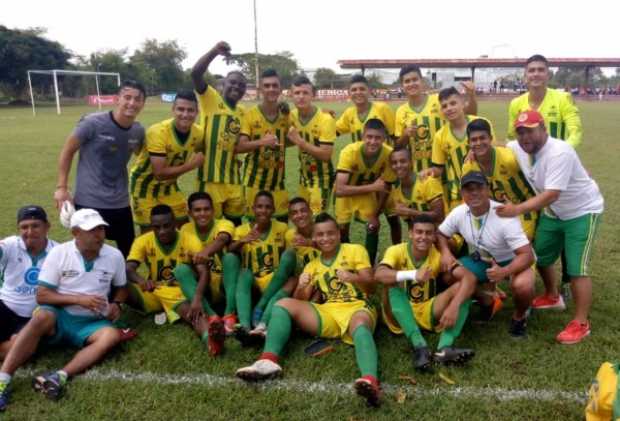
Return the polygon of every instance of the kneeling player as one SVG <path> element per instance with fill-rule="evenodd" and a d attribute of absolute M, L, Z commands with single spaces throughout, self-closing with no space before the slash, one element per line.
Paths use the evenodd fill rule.
<path fill-rule="evenodd" d="M 414 218 L 409 230 L 410 242 L 392 246 L 388 248 L 376 272 L 375 278 L 386 286 L 383 296 L 383 315 L 389 330 L 397 334 L 404 333 L 414 347 L 414 367 L 418 370 L 430 369 L 431 354 L 419 328 L 431 331 L 441 332 L 437 349 L 433 356 L 435 361 L 443 364 L 462 363 L 474 356 L 474 350 L 453 347 L 453 343 L 460 334 L 467 319 L 471 302 L 470 297 L 475 289 L 476 279 L 470 274 L 465 272 L 445 291 L 436 295 L 436 282 L 441 273 L 441 255 L 434 245 L 435 237 L 435 226 L 434 219 L 428 216 L 422 215 Z"/>
<path fill-rule="evenodd" d="M 250 366 L 237 370 L 236 375 L 247 381 L 265 380 L 280 375 L 282 371 L 278 361 L 289 338 L 293 321 L 303 330 L 310 334 L 325 338 L 341 338 L 344 342 L 355 345 L 356 357 L 362 376 L 355 381 L 355 390 L 372 405 L 377 405 L 379 401 L 380 388 L 377 376 L 377 352 L 373 336 L 376 319 L 376 311 L 368 299 L 375 286 L 372 269 L 367 252 L 362 246 L 353 244 L 341 244 L 338 224 L 334 218 L 324 213 L 316 217 L 313 232 L 313 238 L 321 254 L 306 265 L 299 281 L 299 287 L 295 298 L 284 298 L 274 305 L 263 353 L 257 361 Z M 318 288 L 325 298 L 325 303 L 318 304 L 307 301 Z"/>

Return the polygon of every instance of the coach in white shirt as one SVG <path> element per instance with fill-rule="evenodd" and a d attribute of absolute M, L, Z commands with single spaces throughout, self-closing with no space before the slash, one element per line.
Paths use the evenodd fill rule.
<path fill-rule="evenodd" d="M 104 243 L 106 223 L 96 210 L 82 208 L 71 216 L 71 228 L 74 240 L 58 245 L 50 251 L 40 271 L 38 285 L 37 300 L 40 305 L 34 312 L 32 318 L 18 335 L 13 346 L 4 361 L 0 373 L 0 407 L 5 406 L 9 399 L 5 392 L 12 375 L 18 367 L 31 357 L 42 337 L 49 343 L 64 343 L 82 348 L 66 366 L 60 370 L 37 376 L 33 380 L 33 387 L 52 399 L 58 399 L 68 378 L 85 370 L 105 356 L 121 339 L 121 334 L 111 323 L 120 316 L 120 303 L 125 301 L 127 296 L 124 258 L 120 251 Z M 108 303 L 108 296 L 112 290 L 113 301 Z"/>
<path fill-rule="evenodd" d="M 544 282 L 546 291 L 544 295 L 533 300 L 533 308 L 566 308 L 558 291 L 553 265 L 562 251 L 566 254 L 567 273 L 570 277 L 572 293 L 575 298 L 575 317 L 556 338 L 558 342 L 565 344 L 577 343 L 590 334 L 590 325 L 588 317 L 592 299 L 592 284 L 588 269 L 591 251 L 600 217 L 604 208 L 604 201 L 597 184 L 588 174 L 573 148 L 565 142 L 548 136 L 542 115 L 536 111 L 527 111 L 520 114 L 514 124 L 517 134 L 518 141 L 509 142 L 507 146 L 514 151 L 522 171 L 537 194 L 532 198 L 519 204 L 506 204 L 497 210 L 499 216 L 512 217 L 528 212 L 542 210 L 536 231 L 534 245 L 538 260 L 537 265 Z"/>
<path fill-rule="evenodd" d="M 29 320 L 36 305 L 36 294 L 39 271 L 47 254 L 57 243 L 47 238 L 50 226 L 45 210 L 39 206 L 29 205 L 19 209 L 17 216 L 17 224 L 19 235 L 11 236 L 0 240 L 0 271 L 3 275 L 3 281 L 0 291 L 0 358 L 4 358 L 12 345 L 17 333 Z"/>
<path fill-rule="evenodd" d="M 494 283 L 510 278 L 510 286 L 515 304 L 515 310 L 512 316 L 509 332 L 513 337 L 521 338 L 526 336 L 526 315 L 533 296 L 535 274 L 531 267 L 535 260 L 533 250 L 518 218 L 500 218 L 495 211 L 501 204 L 490 199 L 490 190 L 488 181 L 482 172 L 472 171 L 461 177 L 461 194 L 465 203 L 458 206 L 449 213 L 439 227 L 438 241 L 442 257 L 442 266 L 451 271 L 462 270 L 458 264 L 475 276 L 479 284 Z M 455 234 L 460 234 L 466 241 L 470 253 L 457 262 L 449 247 L 448 240 Z M 493 285 L 478 285 L 478 301 L 489 307 L 492 303 L 491 297 L 481 290 L 495 289 Z"/>

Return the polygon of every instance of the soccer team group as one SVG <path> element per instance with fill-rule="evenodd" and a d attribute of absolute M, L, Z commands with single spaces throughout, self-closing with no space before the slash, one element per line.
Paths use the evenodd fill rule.
<path fill-rule="evenodd" d="M 568 93 L 548 88 L 549 70 L 545 57 L 535 54 L 524 64 L 528 92 L 510 102 L 508 143 L 502 147 L 489 119 L 477 116 L 474 84 L 464 83 L 465 93 L 451 87 L 430 94 L 418 67 L 408 65 L 400 70 L 400 82 L 408 100 L 394 113 L 386 103 L 371 101 L 368 82 L 361 74 L 351 77 L 349 91 L 352 104 L 338 118 L 313 104 L 314 86 L 305 76 L 296 77 L 289 92 L 294 108 L 284 103 L 278 73 L 265 69 L 259 80 L 261 103 L 245 108 L 239 103 L 247 89 L 243 73 L 232 71 L 214 88 L 203 77 L 213 59 L 231 54 L 229 44 L 220 41 L 192 69 L 194 91 L 178 91 L 172 107 L 172 117 L 145 129 L 135 120 L 145 103 L 145 89 L 136 81 L 123 82 L 115 110 L 83 116 L 65 143 L 58 163 L 58 182 L 54 196 L 64 225 L 72 230 L 73 240 L 59 245 L 46 236 L 50 226 L 45 209 L 31 204 L 18 210 L 18 234 L 0 241 L 0 263 L 5 279 L 0 292 L 0 355 L 0 410 L 8 406 L 12 374 L 43 344 L 68 344 L 80 349 L 64 368 L 34 377 L 33 388 L 54 400 L 60 397 L 68 379 L 96 363 L 118 344 L 132 338 L 136 332 L 114 325 L 126 305 L 152 315 L 161 324 L 183 320 L 191 326 L 213 357 L 222 354 L 226 338 L 234 337 L 244 346 L 264 346 L 257 362 L 237 370 L 236 376 L 250 382 L 281 375 L 280 359 L 294 327 L 318 338 L 337 338 L 353 345 L 360 374 L 353 387 L 370 405 L 379 405 L 378 354 L 372 334 L 379 322 L 411 341 L 414 369 L 424 371 L 436 364 L 463 364 L 475 355 L 473 349 L 454 346 L 469 316 L 472 302 L 478 303 L 475 317 L 488 322 L 501 307 L 507 295 L 498 285 L 505 280 L 515 305 L 507 334 L 517 338 L 526 338 L 529 309 L 565 308 L 553 265 L 561 257 L 563 282 L 570 284 L 575 303 L 575 316 L 557 336 L 558 343 L 574 344 L 588 336 L 592 289 L 588 263 L 604 201 L 598 187 L 582 165 L 575 149 L 583 138 L 578 110 Z M 299 156 L 299 186 L 291 199 L 285 185 L 285 153 L 295 147 Z M 377 261 L 380 215 L 384 213 L 393 243 Z M 186 197 L 177 184 L 179 176 L 196 170 L 196 191 Z M 349 243 L 349 225 L 356 220 L 365 224 L 365 245 Z M 351 142 L 335 157 L 334 142 L 340 134 L 350 134 Z M 73 195 L 69 192 L 69 173 L 75 153 L 79 154 Z M 535 269 L 544 280 L 545 294 L 534 298 Z M 432 352 L 421 331 L 438 332 L 437 348 Z M 402 239 L 401 222 L 407 225 L 407 238 Z M 134 239 L 134 223 L 143 233 Z M 116 241 L 117 249 L 105 243 L 104 239 Z"/>

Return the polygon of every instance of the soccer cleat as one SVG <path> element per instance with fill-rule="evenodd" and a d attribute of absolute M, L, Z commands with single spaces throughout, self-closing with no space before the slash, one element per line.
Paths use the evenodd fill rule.
<path fill-rule="evenodd" d="M 566 327 L 563 331 L 558 334 L 556 338 L 557 341 L 562 344 L 575 344 L 580 342 L 587 336 L 591 333 L 589 321 L 583 324 L 576 320 L 572 320 Z"/>
<path fill-rule="evenodd" d="M 514 338 L 519 339 L 525 339 L 527 336 L 527 318 L 525 317 L 520 320 L 511 319 L 510 324 L 509 330 L 509 334 Z"/>
<path fill-rule="evenodd" d="M 501 310 L 503 306 L 503 302 L 499 296 L 494 295 L 492 304 L 487 306 L 481 306 L 479 316 L 477 322 L 481 323 L 485 323 L 490 322 L 497 313 Z"/>
<path fill-rule="evenodd" d="M 235 374 L 235 376 L 245 381 L 251 382 L 268 380 L 280 376 L 282 372 L 282 368 L 276 363 L 268 359 L 259 359 L 250 366 L 238 369 Z"/>
<path fill-rule="evenodd" d="M 0 382 L 0 411 L 5 411 L 9 403 L 10 399 L 10 383 Z"/>
<path fill-rule="evenodd" d="M 222 320 L 224 324 L 225 331 L 227 336 L 231 336 L 234 334 L 235 330 L 235 326 L 238 322 L 236 315 L 233 313 L 223 315 Z"/>
<path fill-rule="evenodd" d="M 566 306 L 563 297 L 559 295 L 555 297 L 545 294 L 534 298 L 532 302 L 532 308 L 538 310 L 549 309 L 560 310 L 565 310 Z"/>
<path fill-rule="evenodd" d="M 431 353 L 427 346 L 422 347 L 414 347 L 413 358 L 413 363 L 415 370 L 425 372 L 423 371 L 428 371 L 431 369 L 432 357 Z"/>
<path fill-rule="evenodd" d="M 475 354 L 474 349 L 449 347 L 444 347 L 434 353 L 433 358 L 435 362 L 446 365 L 458 365 L 463 364 L 470 360 Z"/>
<path fill-rule="evenodd" d="M 255 308 L 252 314 L 252 320 L 251 322 L 253 327 L 256 327 L 261 321 L 263 314 L 263 310 L 257 307 L 258 308 Z"/>
<path fill-rule="evenodd" d="M 258 324 L 253 330 L 249 331 L 249 335 L 254 336 L 258 336 L 262 338 L 266 338 L 267 328 L 266 323 L 260 322 Z"/>
<path fill-rule="evenodd" d="M 378 380 L 373 376 L 368 375 L 357 379 L 354 383 L 354 388 L 357 394 L 361 396 L 366 399 L 366 401 L 369 406 L 378 407 L 379 405 L 379 399 L 381 392 L 380 386 Z"/>
<path fill-rule="evenodd" d="M 138 336 L 138 332 L 132 329 L 128 328 L 124 328 L 120 329 L 119 327 L 120 341 L 121 343 L 130 341 L 131 340 Z"/>
<path fill-rule="evenodd" d="M 224 343 L 226 335 L 223 321 L 216 315 L 215 315 L 208 318 L 208 342 L 207 340 L 208 351 L 211 356 L 215 356 L 220 355 L 223 351 L 224 347 Z"/>
<path fill-rule="evenodd" d="M 51 372 L 39 375 L 33 378 L 32 382 L 32 386 L 34 390 L 43 394 L 50 400 L 58 400 L 62 395 L 63 390 L 64 386 L 58 373 L 56 372 Z"/>
<path fill-rule="evenodd" d="M 249 329 L 241 325 L 237 325 L 234 332 L 235 338 L 241 343 L 242 347 L 247 347 L 256 345 L 262 343 L 265 339 L 257 335 L 251 335 Z"/>

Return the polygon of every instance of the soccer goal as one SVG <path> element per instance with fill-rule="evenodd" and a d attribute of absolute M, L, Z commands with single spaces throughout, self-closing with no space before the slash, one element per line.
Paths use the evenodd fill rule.
<path fill-rule="evenodd" d="M 36 110 L 33 86 L 31 75 L 35 74 L 52 76 L 53 82 L 53 92 L 56 106 L 57 114 L 61 114 L 61 102 L 60 100 L 62 93 L 59 87 L 59 76 L 93 76 L 95 81 L 96 91 L 96 102 L 99 109 L 101 109 L 102 102 L 100 90 L 99 77 L 115 77 L 117 86 L 121 85 L 120 73 L 114 72 L 86 71 L 53 69 L 53 70 L 27 70 L 30 97 L 32 106 L 33 115 L 36 116 Z"/>

